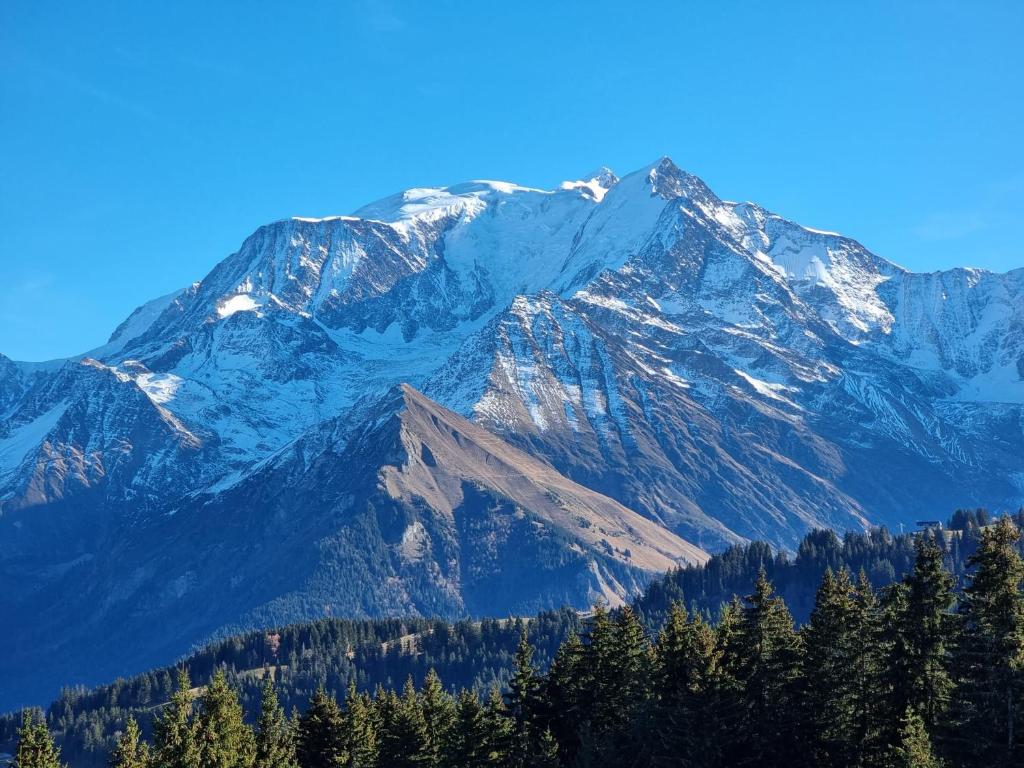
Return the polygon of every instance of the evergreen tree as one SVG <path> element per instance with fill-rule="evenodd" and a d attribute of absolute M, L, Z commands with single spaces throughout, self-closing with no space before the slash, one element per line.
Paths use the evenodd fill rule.
<path fill-rule="evenodd" d="M 908 707 L 900 723 L 896 744 L 888 764 L 889 768 L 941 768 L 942 764 L 934 755 L 930 739 L 922 717 L 913 707 Z"/>
<path fill-rule="evenodd" d="M 154 723 L 154 747 L 153 760 L 154 768 L 200 768 L 200 758 L 197 737 L 196 721 L 193 717 L 193 697 L 190 680 L 187 670 L 183 667 L 177 673 L 176 689 L 166 707 Z"/>
<path fill-rule="evenodd" d="M 12 768 L 65 768 L 60 760 L 60 750 L 55 745 L 43 718 L 34 716 L 29 710 L 25 710 L 22 715 L 22 724 L 18 731 L 18 741 L 15 752 Z"/>
<path fill-rule="evenodd" d="M 460 693 L 456 705 L 456 716 L 449 747 L 443 763 L 446 768 L 488 768 L 495 764 L 487 749 L 489 734 L 484 710 L 476 695 L 464 688 Z"/>
<path fill-rule="evenodd" d="M 346 740 L 345 748 L 346 758 L 344 764 L 345 768 L 374 768 L 377 764 L 378 758 L 377 735 L 371 703 L 366 695 L 358 693 L 354 681 L 348 688 L 344 717 Z"/>
<path fill-rule="evenodd" d="M 149 749 L 147 743 L 141 739 L 141 732 L 137 722 L 134 717 L 129 716 L 126 722 L 124 731 L 119 737 L 115 747 L 110 756 L 109 763 L 110 768 L 149 768 Z"/>
<path fill-rule="evenodd" d="M 943 553 L 934 537 L 927 533 L 916 540 L 916 557 L 913 572 L 906 578 L 905 607 L 893 617 L 896 623 L 894 629 L 900 635 L 891 660 L 895 682 L 891 716 L 894 721 L 910 707 L 920 714 L 926 729 L 933 733 L 947 712 L 953 685 L 950 668 L 955 618 L 951 612 L 955 599 L 953 592 L 954 580 L 943 565 Z"/>
<path fill-rule="evenodd" d="M 1021 734 L 1024 721 L 1024 563 L 1016 548 L 1020 533 L 1008 518 L 1004 518 L 983 531 L 979 548 L 967 561 L 975 570 L 964 592 L 962 640 L 958 647 L 957 666 L 959 677 L 957 739 L 960 743 L 959 756 L 966 764 L 993 766 L 1024 765 L 1024 739 Z"/>
<path fill-rule="evenodd" d="M 756 760 L 758 765 L 783 765 L 796 762 L 803 745 L 798 745 L 790 735 L 795 732 L 798 724 L 796 697 L 801 660 L 800 638 L 794 630 L 792 617 L 782 599 L 776 596 L 763 568 L 752 592 L 742 610 L 730 652 L 738 686 L 740 720 L 727 760 L 733 765 L 747 765 Z"/>
<path fill-rule="evenodd" d="M 431 755 L 428 729 L 420 699 L 417 694 L 412 679 L 409 678 L 404 686 L 402 696 L 397 699 L 387 740 L 381 746 L 380 763 L 393 768 L 419 768 L 430 764 Z"/>
<path fill-rule="evenodd" d="M 674 603 L 656 644 L 656 666 L 654 690 L 658 701 L 653 709 L 647 751 L 653 766 L 702 766 L 716 764 L 720 737 L 724 736 L 718 719 L 721 652 L 715 632 L 705 623 L 699 614 L 689 619 L 681 603 Z"/>
<path fill-rule="evenodd" d="M 535 752 L 531 755 L 529 765 L 533 768 L 560 768 L 559 749 L 557 742 L 552 732 L 549 728 L 545 728 L 541 733 L 537 740 Z"/>
<path fill-rule="evenodd" d="M 507 698 L 507 706 L 511 721 L 512 734 L 509 749 L 509 765 L 515 768 L 522 768 L 530 764 L 531 757 L 534 753 L 539 735 L 535 727 L 539 681 L 537 671 L 532 662 L 533 650 L 527 639 L 525 627 L 521 632 L 515 656 L 513 672 L 509 685 L 509 692 Z"/>
<path fill-rule="evenodd" d="M 421 695 L 421 703 L 427 738 L 425 764 L 432 767 L 441 765 L 443 755 L 450 739 L 455 720 L 455 704 L 450 695 L 444 691 L 440 678 L 432 668 L 426 675 Z"/>
<path fill-rule="evenodd" d="M 297 730 L 296 755 L 300 768 L 338 768 L 343 765 L 346 759 L 344 725 L 343 716 L 334 698 L 322 686 L 314 693 L 307 710 L 300 718 Z"/>
<path fill-rule="evenodd" d="M 888 712 L 886 706 L 889 683 L 886 678 L 885 652 L 883 648 L 882 617 L 879 602 L 865 571 L 861 570 L 853 595 L 853 614 L 851 623 L 853 683 L 851 694 L 852 717 L 852 764 L 858 766 L 873 766 L 879 764 L 884 748 L 884 731 Z"/>
<path fill-rule="evenodd" d="M 261 685 L 261 705 L 255 740 L 254 768 L 298 768 L 292 729 L 287 720 L 278 698 L 272 674 L 267 670 Z"/>
<path fill-rule="evenodd" d="M 804 665 L 804 714 L 816 762 L 836 766 L 854 765 L 856 712 L 854 699 L 858 682 L 854 658 L 859 639 L 855 634 L 855 607 L 849 575 L 845 569 L 834 575 L 831 569 L 827 569 L 820 585 L 809 623 L 803 630 L 805 652 Z"/>
<path fill-rule="evenodd" d="M 254 755 L 254 738 L 251 730 L 244 722 L 243 713 L 237 694 L 229 684 L 224 669 L 218 669 L 201 697 L 196 733 L 201 768 L 251 768 Z"/>
<path fill-rule="evenodd" d="M 488 735 L 485 744 L 486 764 L 492 766 L 505 766 L 507 761 L 512 737 L 512 721 L 501 693 L 497 686 L 493 686 L 490 690 L 484 710 L 484 717 L 485 729 Z"/>
<path fill-rule="evenodd" d="M 560 646 L 553 660 L 544 684 L 543 699 L 546 706 L 546 718 L 560 747 L 560 753 L 564 763 L 570 765 L 574 763 L 580 749 L 580 729 L 587 720 L 588 707 L 587 692 L 593 687 L 592 672 L 585 661 L 586 650 L 578 635 L 573 632 Z"/>

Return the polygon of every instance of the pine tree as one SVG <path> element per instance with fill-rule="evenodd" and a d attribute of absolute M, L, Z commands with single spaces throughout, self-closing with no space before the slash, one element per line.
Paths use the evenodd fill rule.
<path fill-rule="evenodd" d="M 333 699 L 322 686 L 314 693 L 307 710 L 300 718 L 297 731 L 296 754 L 300 768 L 338 768 L 346 761 L 344 725 L 343 716 L 334 697 Z"/>
<path fill-rule="evenodd" d="M 913 707 L 908 707 L 900 723 L 896 744 L 891 757 L 887 764 L 889 768 L 941 768 L 942 764 L 934 755 L 930 739 L 922 717 Z"/>
<path fill-rule="evenodd" d="M 957 654 L 957 667 L 960 684 L 957 699 L 959 755 L 965 764 L 996 766 L 1022 765 L 1024 758 L 1024 654 L 1024 563 L 1016 548 L 1020 533 L 1008 519 L 1004 518 L 983 532 L 979 548 L 967 561 L 975 570 L 964 592 L 962 637 Z"/>
<path fill-rule="evenodd" d="M 134 717 L 129 716 L 124 730 L 118 738 L 115 747 L 110 756 L 109 763 L 110 768 L 148 768 L 150 759 L 148 744 L 141 737 L 141 732 L 137 722 Z"/>
<path fill-rule="evenodd" d="M 298 768 L 292 731 L 279 701 L 273 677 L 268 669 L 261 685 L 261 706 L 255 742 L 254 768 Z"/>
<path fill-rule="evenodd" d="M 923 535 L 916 541 L 916 558 L 913 572 L 905 580 L 905 605 L 903 611 L 893 616 L 896 631 L 900 636 L 894 647 L 891 663 L 896 677 L 890 717 L 896 721 L 909 706 L 920 714 L 927 730 L 934 733 L 947 712 L 953 685 L 950 668 L 955 619 L 951 611 L 955 598 L 953 592 L 954 580 L 943 565 L 943 553 L 932 535 Z"/>
<path fill-rule="evenodd" d="M 512 735 L 512 720 L 506 707 L 503 696 L 497 686 L 492 686 L 484 710 L 484 717 L 485 729 L 488 735 L 485 745 L 486 764 L 492 766 L 505 766 L 507 763 Z"/>
<path fill-rule="evenodd" d="M 45 722 L 41 715 L 37 717 L 27 709 L 22 714 L 22 723 L 18 733 L 18 740 L 12 768 L 67 768 L 60 762 L 60 749 L 55 746 Z"/>
<path fill-rule="evenodd" d="M 829 567 L 823 576 L 809 622 L 803 630 L 805 651 L 804 666 L 804 714 L 816 762 L 829 765 L 844 766 L 853 764 L 855 713 L 854 697 L 857 683 L 854 658 L 857 641 L 854 623 L 855 606 L 848 572 L 844 568 L 836 576 Z"/>
<path fill-rule="evenodd" d="M 200 760 L 195 720 L 193 716 L 193 698 L 190 679 L 186 668 L 180 668 L 177 675 L 176 688 L 170 701 L 156 721 L 154 727 L 154 745 L 153 760 L 154 768 L 199 768 Z"/>
<path fill-rule="evenodd" d="M 421 694 L 421 706 L 427 734 L 426 755 L 425 764 L 432 767 L 441 765 L 442 757 L 450 739 L 455 720 L 455 704 L 450 695 L 444 691 L 440 678 L 432 668 L 426 675 Z"/>
<path fill-rule="evenodd" d="M 651 662 L 650 643 L 634 612 L 627 606 L 620 609 L 614 620 L 600 604 L 591 618 L 583 663 L 589 670 L 589 688 L 582 692 L 586 703 L 582 731 L 579 736 L 579 745 L 614 762 L 634 750 L 641 726 L 636 715 L 648 705 L 649 681 L 647 670 Z"/>
<path fill-rule="evenodd" d="M 347 693 L 344 719 L 347 741 L 345 745 L 346 759 L 344 764 L 345 768 L 374 768 L 377 764 L 378 758 L 377 735 L 371 703 L 365 695 L 358 693 L 354 682 L 351 682 Z"/>
<path fill-rule="evenodd" d="M 421 703 L 410 676 L 406 682 L 401 696 L 397 700 L 390 726 L 386 732 L 386 739 L 382 741 L 380 753 L 380 763 L 391 768 L 419 768 L 428 765 L 431 757 L 428 730 Z"/>
<path fill-rule="evenodd" d="M 561 764 L 559 757 L 559 749 L 558 744 L 552 732 L 549 728 L 544 728 L 536 742 L 536 747 L 530 758 L 529 764 L 531 768 L 559 768 Z"/>
<path fill-rule="evenodd" d="M 739 709 L 740 715 L 735 743 L 730 744 L 732 765 L 744 765 L 759 759 L 759 765 L 784 765 L 797 761 L 797 753 L 804 748 L 790 736 L 798 725 L 796 698 L 802 651 L 799 637 L 794 629 L 792 618 L 783 600 L 774 594 L 763 567 L 755 585 L 754 593 L 746 598 L 747 604 L 743 607 L 730 654 L 733 658 L 740 697 Z"/>
<path fill-rule="evenodd" d="M 656 667 L 654 691 L 658 700 L 652 714 L 647 751 L 653 766 L 683 766 L 714 765 L 717 758 L 721 726 L 718 720 L 718 691 L 721 653 L 715 632 L 705 623 L 699 613 L 690 619 L 681 603 L 673 603 L 656 645 Z"/>
<path fill-rule="evenodd" d="M 236 693 L 230 685 L 223 669 L 218 669 L 201 697 L 196 731 L 201 768 L 251 768 L 254 755 L 254 738 L 251 730 L 244 722 L 243 712 Z"/>
<path fill-rule="evenodd" d="M 559 648 L 553 660 L 544 684 L 543 698 L 547 708 L 547 717 L 560 748 L 563 761 L 568 765 L 573 764 L 580 749 L 580 729 L 585 721 L 589 706 L 587 692 L 593 687 L 592 672 L 585 660 L 586 650 L 577 634 L 573 631 Z"/>
<path fill-rule="evenodd" d="M 535 733 L 535 723 L 539 682 L 537 671 L 532 662 L 533 652 L 524 628 L 521 632 L 514 659 L 514 666 L 507 699 L 507 707 L 511 718 L 512 735 L 509 751 L 509 765 L 515 768 L 522 768 L 528 765 L 535 750 L 535 744 L 539 733 Z"/>
<path fill-rule="evenodd" d="M 887 715 L 886 700 L 888 689 L 883 643 L 881 611 L 877 597 L 865 571 L 861 569 L 853 596 L 853 614 L 851 626 L 852 642 L 852 665 L 854 682 L 851 698 L 853 720 L 852 763 L 858 766 L 873 766 L 879 763 L 884 747 L 884 728 Z"/>
<path fill-rule="evenodd" d="M 460 692 L 456 705 L 456 717 L 448 750 L 442 764 L 447 768 L 487 768 L 494 764 L 487 748 L 489 734 L 484 710 L 475 694 L 465 688 Z"/>

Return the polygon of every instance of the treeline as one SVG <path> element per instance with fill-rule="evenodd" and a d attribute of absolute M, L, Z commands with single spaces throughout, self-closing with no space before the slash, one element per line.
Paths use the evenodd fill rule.
<path fill-rule="evenodd" d="M 525 630 L 542 666 L 548 665 L 562 641 L 572 632 L 581 632 L 582 620 L 576 611 L 565 609 L 540 614 L 527 620 L 517 619 L 449 622 L 424 619 L 346 620 L 330 619 L 232 637 L 210 645 L 187 658 L 181 665 L 156 670 L 93 689 L 75 688 L 64 690 L 42 716 L 59 741 L 65 761 L 83 768 L 103 766 L 130 717 L 136 720 L 143 737 L 152 740 L 154 715 L 170 701 L 176 689 L 178 669 L 184 669 L 197 687 L 209 684 L 217 670 L 223 671 L 230 686 L 237 692 L 248 722 L 255 722 L 261 707 L 261 679 L 264 668 L 273 668 L 279 697 L 286 710 L 304 709 L 319 686 L 340 698 L 353 683 L 362 692 L 378 687 L 400 688 L 409 676 L 420 685 L 430 670 L 436 670 L 450 685 L 482 691 L 507 685 L 519 636 Z M 0 717 L 0 751 L 12 749 L 21 721 L 20 715 Z"/>
<path fill-rule="evenodd" d="M 1024 562 L 1019 551 L 1021 533 L 1008 517 L 982 529 L 976 551 L 968 558 L 965 586 L 958 593 L 954 576 L 945 566 L 940 534 L 917 537 L 912 572 L 879 592 L 865 575 L 827 569 L 818 587 L 808 622 L 799 629 L 762 568 L 750 595 L 730 602 L 713 625 L 674 602 L 654 642 L 631 607 L 610 613 L 598 606 L 579 637 L 573 632 L 558 649 L 546 675 L 539 670 L 523 626 L 505 695 L 495 687 L 484 700 L 470 688 L 449 694 L 436 674 L 430 672 L 418 688 L 409 678 L 400 692 L 380 686 L 372 695 L 350 685 L 342 705 L 322 687 L 314 693 L 305 712 L 286 719 L 268 667 L 263 675 L 260 716 L 254 728 L 246 724 L 237 693 L 219 669 L 195 706 L 188 674 L 180 671 L 174 696 L 155 721 L 153 747 L 143 741 L 135 721 L 129 721 L 111 758 L 111 768 L 527 768 L 642 766 L 866 766 L 927 768 L 944 765 L 995 768 L 1024 765 Z M 57 768 L 60 762 L 44 727 L 25 717 L 15 768 Z"/>
<path fill-rule="evenodd" d="M 841 538 L 829 530 L 814 530 L 804 537 L 793 554 L 775 552 L 764 541 L 734 546 L 714 556 L 705 564 L 676 570 L 663 579 L 652 583 L 633 606 L 648 627 L 655 628 L 663 622 L 671 603 L 685 599 L 688 610 L 701 613 L 707 618 L 717 617 L 722 605 L 734 595 L 748 594 L 753 588 L 758 574 L 763 569 L 799 624 L 806 622 L 813 607 L 817 587 L 826 568 L 836 571 L 845 568 L 852 573 L 864 572 L 874 587 L 879 589 L 903 578 L 914 566 L 916 534 L 892 534 L 883 526 L 865 533 L 848 532 Z M 935 540 L 942 551 L 946 567 L 962 587 L 969 557 L 977 550 L 983 529 L 993 523 L 993 517 L 985 509 L 969 510 L 956 510 Z M 1018 528 L 1024 529 L 1024 509 L 1009 516 Z M 1024 542 L 1017 549 L 1024 553 Z"/>
<path fill-rule="evenodd" d="M 355 621 L 328 619 L 266 632 L 253 632 L 212 644 L 180 663 L 196 686 L 208 685 L 217 669 L 224 671 L 229 686 L 237 692 L 247 722 L 255 723 L 260 710 L 263 669 L 273 668 L 278 696 L 286 711 L 305 710 L 311 697 L 321 685 L 329 695 L 342 700 L 351 684 L 360 692 L 400 688 L 410 675 L 419 687 L 433 668 L 450 691 L 465 688 L 482 695 L 509 684 L 519 633 L 525 627 L 538 670 L 546 672 L 560 645 L 572 634 L 583 635 L 580 617 L 572 610 L 541 614 L 528 621 L 515 620 L 449 623 L 423 619 Z M 914 569 L 916 536 L 891 534 L 882 529 L 838 538 L 833 532 L 817 531 L 806 535 L 793 556 L 773 552 L 761 542 L 735 547 L 712 557 L 706 565 L 679 570 L 652 584 L 634 606 L 635 616 L 651 638 L 670 617 L 670 608 L 677 602 L 708 626 L 727 620 L 733 595 L 753 594 L 760 572 L 773 584 L 799 625 L 807 621 L 815 604 L 816 590 L 826 569 L 863 574 L 874 590 L 884 592 Z M 176 668 L 166 668 L 90 690 L 79 688 L 65 690 L 45 712 L 45 722 L 57 738 L 65 759 L 82 768 L 102 765 L 132 716 L 136 719 L 143 738 L 152 741 L 154 717 L 171 698 L 176 687 Z M 985 511 L 958 511 L 932 542 L 957 591 L 965 586 L 969 558 L 977 551 L 984 531 L 993 522 Z M 21 717 L 0 717 L 0 751 L 12 749 Z M 1018 527 L 1024 525 L 1024 513 L 1011 517 Z"/>

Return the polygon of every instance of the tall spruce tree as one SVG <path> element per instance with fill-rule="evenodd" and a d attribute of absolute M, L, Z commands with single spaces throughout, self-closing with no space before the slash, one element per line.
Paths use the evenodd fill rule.
<path fill-rule="evenodd" d="M 427 737 L 425 764 L 432 767 L 440 766 L 445 751 L 450 741 L 455 721 L 455 704 L 452 698 L 444 689 L 441 681 L 435 670 L 431 669 L 426 675 L 421 693 L 421 704 Z"/>
<path fill-rule="evenodd" d="M 335 699 L 321 685 L 312 697 L 307 711 L 300 717 L 297 730 L 296 754 L 300 768 L 338 768 L 343 765 L 346 759 L 344 724 L 342 713 Z"/>
<path fill-rule="evenodd" d="M 571 632 L 568 637 L 558 648 L 543 686 L 543 698 L 547 711 L 547 720 L 559 745 L 562 760 L 567 765 L 573 765 L 580 750 L 580 729 L 584 724 L 588 710 L 587 692 L 592 688 L 591 671 L 585 660 L 586 650 L 576 632 Z"/>
<path fill-rule="evenodd" d="M 188 670 L 183 667 L 177 671 L 176 688 L 169 702 L 154 723 L 154 749 L 152 759 L 155 768 L 200 768 L 200 756 L 197 738 L 197 724 L 193 714 L 193 696 Z"/>
<path fill-rule="evenodd" d="M 485 728 L 488 735 L 485 744 L 485 752 L 487 764 L 493 766 L 506 766 L 512 737 L 511 718 L 499 688 L 495 685 L 491 687 L 484 709 L 484 716 Z"/>
<path fill-rule="evenodd" d="M 196 733 L 201 768 L 252 768 L 255 746 L 252 730 L 244 723 L 244 715 L 236 692 L 229 683 L 224 669 L 218 669 L 201 697 Z"/>
<path fill-rule="evenodd" d="M 805 648 L 802 703 L 804 716 L 816 762 L 837 767 L 855 765 L 854 755 L 856 748 L 856 712 L 857 672 L 854 661 L 858 641 L 852 585 L 847 571 L 843 569 L 836 576 L 829 567 L 824 573 L 809 622 L 802 632 Z"/>
<path fill-rule="evenodd" d="M 280 703 L 272 674 L 267 670 L 261 685 L 261 704 L 255 740 L 254 768 L 297 768 L 298 764 L 292 730 Z"/>
<path fill-rule="evenodd" d="M 762 567 L 756 582 L 754 592 L 746 598 L 735 633 L 730 653 L 737 680 L 739 720 L 735 739 L 726 758 L 733 765 L 785 765 L 797 763 L 804 747 L 790 736 L 800 727 L 797 700 L 802 651 L 800 638 L 794 629 L 792 617 L 783 600 L 774 594 L 774 590 Z"/>
<path fill-rule="evenodd" d="M 345 751 L 346 757 L 344 764 L 345 768 L 374 768 L 378 763 L 379 755 L 377 743 L 377 730 L 371 701 L 366 695 L 358 692 L 353 681 L 348 688 L 344 716 L 344 729 L 346 737 Z"/>
<path fill-rule="evenodd" d="M 60 749 L 56 747 L 50 734 L 45 721 L 41 714 L 37 714 L 26 709 L 22 715 L 22 722 L 18 732 L 18 741 L 15 751 L 12 768 L 65 768 L 60 760 Z"/>
<path fill-rule="evenodd" d="M 429 735 L 420 698 L 410 677 L 406 682 L 401 696 L 397 700 L 388 740 L 382 746 L 380 758 L 381 763 L 395 768 L 421 768 L 428 765 L 431 758 Z"/>
<path fill-rule="evenodd" d="M 1016 547 L 1021 534 L 1008 518 L 1004 518 L 983 531 L 979 548 L 968 560 L 968 565 L 975 569 L 964 592 L 962 610 L 963 624 L 956 665 L 960 684 L 957 697 L 957 758 L 967 765 L 1004 766 L 1024 766 L 1024 633 L 1024 563 Z"/>
<path fill-rule="evenodd" d="M 514 665 L 507 698 L 507 706 L 511 721 L 511 736 L 508 761 L 513 768 L 524 768 L 530 764 L 531 756 L 535 753 L 540 734 L 537 730 L 536 723 L 540 682 L 537 671 L 532 661 L 534 651 L 527 638 L 525 627 L 521 631 L 514 659 Z"/>
<path fill-rule="evenodd" d="M 719 740 L 726 736 L 719 721 L 719 696 L 721 651 L 714 631 L 703 620 L 699 613 L 689 618 L 681 603 L 673 603 L 656 645 L 654 692 L 657 704 L 652 708 L 645 751 L 652 766 L 693 767 L 715 765 L 719 758 Z"/>
<path fill-rule="evenodd" d="M 888 714 L 886 703 L 890 683 L 886 678 L 885 654 L 883 646 L 882 617 L 879 601 L 865 571 L 861 570 L 853 593 L 852 640 L 852 659 L 854 683 L 851 698 L 853 720 L 852 757 L 853 765 L 868 768 L 879 764 L 884 750 L 885 720 Z"/>
<path fill-rule="evenodd" d="M 896 723 L 909 706 L 919 713 L 928 732 L 934 732 L 947 713 L 953 685 L 951 673 L 952 649 L 955 630 L 955 617 L 952 612 L 955 599 L 953 591 L 954 579 L 944 566 L 943 552 L 934 536 L 928 532 L 917 539 L 914 571 L 905 578 L 905 601 L 902 611 L 894 614 L 895 631 L 900 635 L 894 645 L 891 663 L 894 674 L 891 720 Z"/>
<path fill-rule="evenodd" d="M 135 718 L 130 715 L 125 724 L 124 730 L 119 736 L 109 759 L 109 768 L 149 768 L 150 757 L 148 745 L 142 738 L 139 726 Z"/>
<path fill-rule="evenodd" d="M 487 746 L 489 735 L 485 713 L 476 694 L 464 688 L 460 693 L 456 705 L 456 716 L 448 749 L 443 762 L 444 768 L 490 768 L 495 764 L 488 752 Z"/>

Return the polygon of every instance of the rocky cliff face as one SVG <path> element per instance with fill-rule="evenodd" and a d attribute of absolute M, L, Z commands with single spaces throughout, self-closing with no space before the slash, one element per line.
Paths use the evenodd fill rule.
<path fill-rule="evenodd" d="M 916 275 L 876 256 L 849 238 L 800 226 L 753 204 L 722 201 L 702 182 L 664 159 L 620 179 L 605 169 L 549 192 L 484 180 L 441 189 L 412 189 L 343 217 L 281 221 L 261 228 L 199 283 L 138 308 L 102 347 L 72 360 L 27 365 L 0 357 L 0 574 L 9 585 L 0 608 L 21 618 L 21 661 L 43 644 L 66 649 L 77 638 L 68 671 L 87 670 L 103 653 L 94 638 L 129 621 L 178 622 L 182 630 L 140 640 L 130 658 L 148 665 L 227 625 L 306 617 L 329 610 L 359 613 L 483 613 L 629 594 L 653 571 L 743 539 L 760 538 L 788 547 L 809 527 L 860 528 L 941 515 L 958 506 L 1009 507 L 1024 501 L 1024 269 L 1001 275 L 967 269 Z M 492 464 L 517 466 L 515 482 L 498 481 L 484 470 Z"/>

